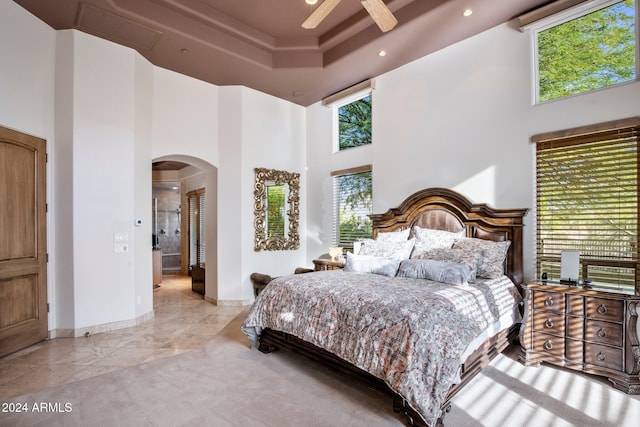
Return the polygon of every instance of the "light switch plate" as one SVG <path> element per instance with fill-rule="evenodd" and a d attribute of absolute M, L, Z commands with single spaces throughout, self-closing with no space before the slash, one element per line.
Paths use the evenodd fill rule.
<path fill-rule="evenodd" d="M 114 253 L 127 253 L 128 251 L 128 244 L 124 243 L 115 243 L 114 246 Z"/>

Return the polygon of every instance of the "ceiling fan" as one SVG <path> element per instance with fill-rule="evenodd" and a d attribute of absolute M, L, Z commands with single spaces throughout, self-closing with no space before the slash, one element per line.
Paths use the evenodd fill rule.
<path fill-rule="evenodd" d="M 383 32 L 389 31 L 395 27 L 398 22 L 383 0 L 360 0 L 361 3 L 381 30 Z M 303 22 L 302 27 L 306 29 L 311 29 L 316 28 L 333 9 L 339 4 L 341 0 L 324 0 L 322 4 Z"/>

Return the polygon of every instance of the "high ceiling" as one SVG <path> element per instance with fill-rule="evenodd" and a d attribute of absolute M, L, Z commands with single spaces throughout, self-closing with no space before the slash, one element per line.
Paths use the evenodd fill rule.
<path fill-rule="evenodd" d="M 380 31 L 358 0 L 342 0 L 335 10 L 315 29 L 305 30 L 300 25 L 323 0 L 312 6 L 301 0 L 13 0 L 55 29 L 76 29 L 133 48 L 155 65 L 218 85 L 243 85 L 306 106 L 351 85 L 384 73 L 423 56 L 507 21 L 549 2 L 549 0 L 386 0 L 387 4 L 400 23 L 386 34 Z M 472 16 L 462 16 L 465 9 L 473 10 Z M 377 55 L 382 50 L 386 51 L 386 56 Z"/>

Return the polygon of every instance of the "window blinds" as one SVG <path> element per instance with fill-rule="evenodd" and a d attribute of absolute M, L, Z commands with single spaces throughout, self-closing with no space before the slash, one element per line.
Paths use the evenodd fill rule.
<path fill-rule="evenodd" d="M 567 250 L 579 251 L 583 278 L 597 282 L 632 289 L 636 286 L 638 270 L 638 140 L 640 121 L 636 120 L 629 123 L 615 122 L 616 127 L 603 130 L 601 126 L 561 132 L 549 138 L 545 136 L 532 138 L 537 144 L 536 154 L 537 208 L 537 264 L 538 276 L 544 271 L 554 278 L 559 278 L 561 252 Z"/>
<path fill-rule="evenodd" d="M 206 248 L 205 229 L 206 231 L 205 222 L 205 204 L 206 198 L 204 192 L 199 194 L 199 202 L 198 219 L 199 223 L 198 232 L 198 242 L 199 246 L 198 257 L 198 265 L 204 266 L 206 259 Z"/>
<path fill-rule="evenodd" d="M 204 189 L 201 189 L 187 193 L 189 213 L 189 265 L 203 267 L 205 262 L 206 247 L 205 244 L 205 201 L 206 201 Z"/>
<path fill-rule="evenodd" d="M 332 173 L 333 177 L 334 207 L 333 233 L 335 245 L 343 247 L 351 247 L 354 241 L 363 238 L 371 238 L 372 232 L 372 224 L 369 216 L 372 212 L 372 178 L 371 165 Z"/>

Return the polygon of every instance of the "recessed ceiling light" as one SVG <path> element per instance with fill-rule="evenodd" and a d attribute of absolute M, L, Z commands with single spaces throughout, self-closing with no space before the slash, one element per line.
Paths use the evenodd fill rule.
<path fill-rule="evenodd" d="M 467 17 L 471 15 L 472 15 L 473 11 L 471 9 L 467 9 L 463 12 L 463 16 Z"/>
<path fill-rule="evenodd" d="M 378 52 L 378 56 L 382 57 L 386 56 L 387 52 L 385 50 L 381 50 Z"/>
<path fill-rule="evenodd" d="M 306 3 L 310 5 L 313 5 L 317 3 L 317 0 L 305 0 Z"/>

